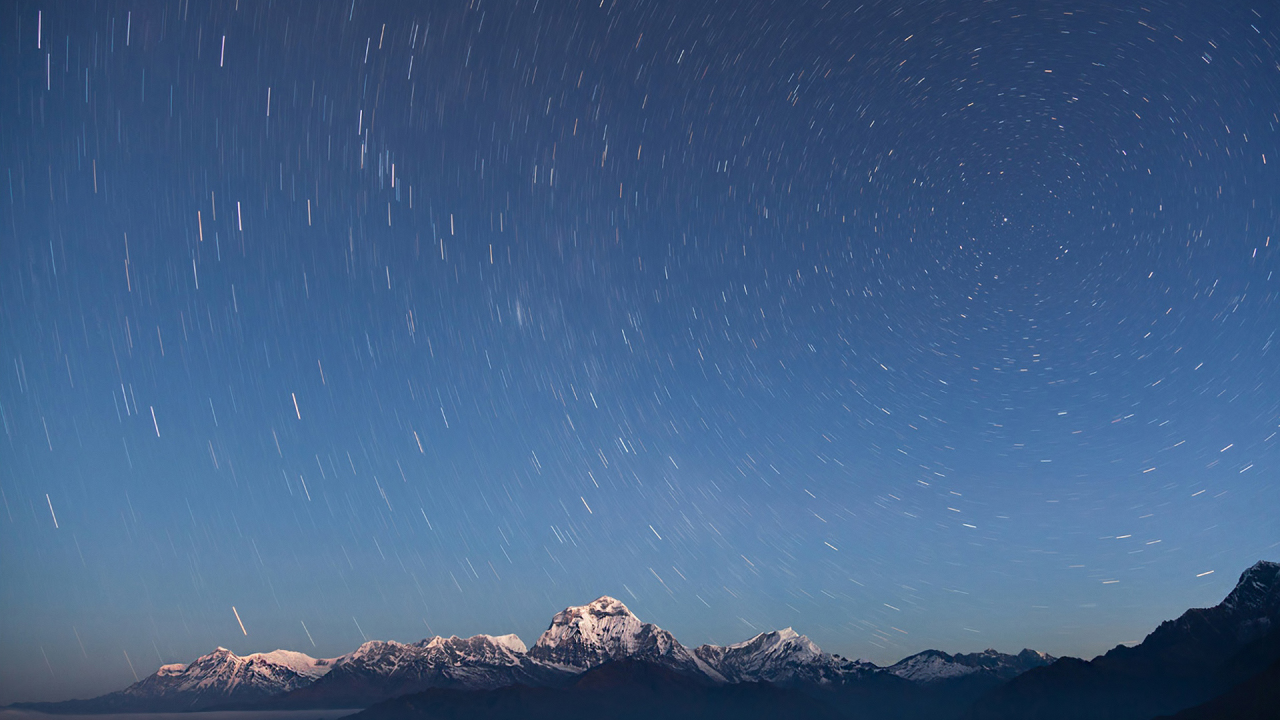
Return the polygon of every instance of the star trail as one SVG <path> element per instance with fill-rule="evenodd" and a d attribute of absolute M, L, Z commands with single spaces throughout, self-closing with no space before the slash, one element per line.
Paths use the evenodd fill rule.
<path fill-rule="evenodd" d="M 1269 2 L 648 2 L 549 0 L 74 3 L 7 2 L 0 20 L 0 420 L 0 702 L 86 697 L 222 646 L 244 653 L 286 648 L 332 658 L 367 640 L 514 632 L 532 642 L 553 613 L 608 593 L 692 646 L 792 626 L 829 651 L 886 664 L 924 648 L 1093 655 L 1191 607 L 1216 604 L 1244 566 L 1280 555 L 1280 247 L 1280 20 Z"/>

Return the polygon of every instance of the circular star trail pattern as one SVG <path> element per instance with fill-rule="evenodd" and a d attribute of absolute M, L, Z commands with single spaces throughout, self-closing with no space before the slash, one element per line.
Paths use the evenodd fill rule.
<path fill-rule="evenodd" d="M 1034 649 L 1089 657 L 1191 607 L 1217 603 L 1244 566 L 1277 556 L 1280 270 L 1280 21 L 1268 3 L 934 2 L 682 2 L 182 3 L 14 3 L 4 12 L 0 128 L 2 447 L 0 702 L 93 695 L 224 644 L 240 653 L 286 647 L 329 658 L 370 639 L 518 632 L 530 643 L 556 610 L 610 593 L 689 644 L 733 642 L 791 625 L 829 651 L 888 663 L 919 650 Z"/>

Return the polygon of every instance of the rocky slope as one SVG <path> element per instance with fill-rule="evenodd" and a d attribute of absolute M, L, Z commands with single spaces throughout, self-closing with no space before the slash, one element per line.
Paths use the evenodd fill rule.
<path fill-rule="evenodd" d="M 1265 671 L 1280 655 L 1280 564 L 1261 561 L 1244 572 L 1230 594 L 1215 607 L 1190 609 L 1177 619 L 1162 623 L 1136 647 L 1119 646 L 1091 661 L 1069 658 L 1022 674 L 977 703 L 970 715 L 976 720 L 1076 720 L 1147 720 L 1157 715 L 1171 714 L 1204 702 Z"/>
<path fill-rule="evenodd" d="M 312 684 L 279 697 L 270 705 L 282 707 L 363 707 L 378 701 L 431 688 L 488 689 L 513 685 L 553 685 L 570 676 L 570 672 L 542 663 L 530 658 L 522 641 L 515 635 L 494 636 L 478 635 L 470 638 L 430 638 L 411 644 L 382 641 L 366 642 L 355 651 L 334 660 L 331 672 Z"/>
<path fill-rule="evenodd" d="M 1056 658 L 1045 653 L 1025 649 L 1016 655 L 1003 654 L 991 649 L 978 653 L 952 655 L 936 650 L 927 650 L 904 659 L 889 667 L 888 671 L 902 678 L 921 683 L 931 683 L 981 675 L 1000 680 L 1008 680 L 1031 669 L 1051 664 Z"/>
<path fill-rule="evenodd" d="M 681 673 L 706 676 L 716 681 L 725 681 L 721 675 L 675 639 L 672 634 L 655 625 L 641 621 L 620 601 L 605 595 L 587 605 L 567 608 L 554 616 L 550 625 L 529 652 L 531 658 L 551 665 L 582 671 L 612 661 L 627 659 L 652 663 Z"/>
<path fill-rule="evenodd" d="M 333 669 L 334 660 L 318 660 L 301 653 L 283 650 L 239 656 L 220 646 L 213 652 L 197 659 L 188 665 L 176 664 L 164 665 L 154 674 L 122 690 L 95 698 L 54 703 L 28 703 L 15 706 L 52 713 L 164 712 L 201 710 L 220 705 L 253 703 L 310 685 Z"/>
<path fill-rule="evenodd" d="M 728 682 L 745 682 L 764 681 L 784 685 L 816 684 L 821 685 L 845 682 L 852 678 L 881 670 L 870 663 L 841 658 L 824 652 L 806 636 L 798 634 L 791 627 L 779 631 L 762 633 L 747 641 L 727 646 L 702 645 L 694 650 L 694 654 Z"/>

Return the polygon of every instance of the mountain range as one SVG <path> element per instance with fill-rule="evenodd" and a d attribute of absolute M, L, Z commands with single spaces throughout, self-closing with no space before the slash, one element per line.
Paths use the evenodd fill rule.
<path fill-rule="evenodd" d="M 164 665 L 154 674 L 122 690 L 94 698 L 51 703 L 17 703 L 14 707 L 68 714 L 128 713 L 133 712 L 179 712 L 203 709 L 232 699 L 245 704 L 263 700 L 310 685 L 333 669 L 334 660 L 318 660 L 302 653 L 282 650 L 238 656 L 219 646 L 215 651 L 199 658 L 187 665 L 177 664 Z"/>
<path fill-rule="evenodd" d="M 949 718 L 975 720 L 1096 718 L 1100 720 L 1143 720 L 1178 712 L 1187 720 L 1216 717 L 1214 707 L 1269 709 L 1266 692 L 1276 695 L 1267 679 L 1280 671 L 1280 564 L 1260 562 L 1247 570 L 1227 598 L 1214 608 L 1194 609 L 1160 626 L 1136 647 L 1121 646 L 1091 661 L 1054 657 L 1027 649 L 1013 656 L 993 651 L 955 655 L 929 649 L 886 667 L 829 654 L 791 628 L 763 633 L 736 645 L 685 647 L 668 631 L 639 619 L 621 601 L 607 596 L 557 613 L 531 649 L 515 635 L 431 638 L 414 643 L 371 641 L 338 658 L 318 659 L 285 650 L 239 657 L 222 647 L 186 665 L 167 665 L 129 688 L 95 698 L 54 703 L 19 703 L 13 707 L 57 713 L 129 713 L 223 709 L 365 708 L 367 718 L 538 717 L 741 717 Z"/>

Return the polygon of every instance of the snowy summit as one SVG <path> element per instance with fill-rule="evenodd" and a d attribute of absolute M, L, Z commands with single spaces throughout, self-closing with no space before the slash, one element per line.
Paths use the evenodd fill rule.
<path fill-rule="evenodd" d="M 682 672 L 705 675 L 717 681 L 724 681 L 723 677 L 677 641 L 672 634 L 655 625 L 641 621 L 620 600 L 607 596 L 603 596 L 586 605 L 567 608 L 554 616 L 549 627 L 529 652 L 530 657 L 540 661 L 569 668 L 586 669 L 611 661 L 625 658 L 652 662 Z"/>

